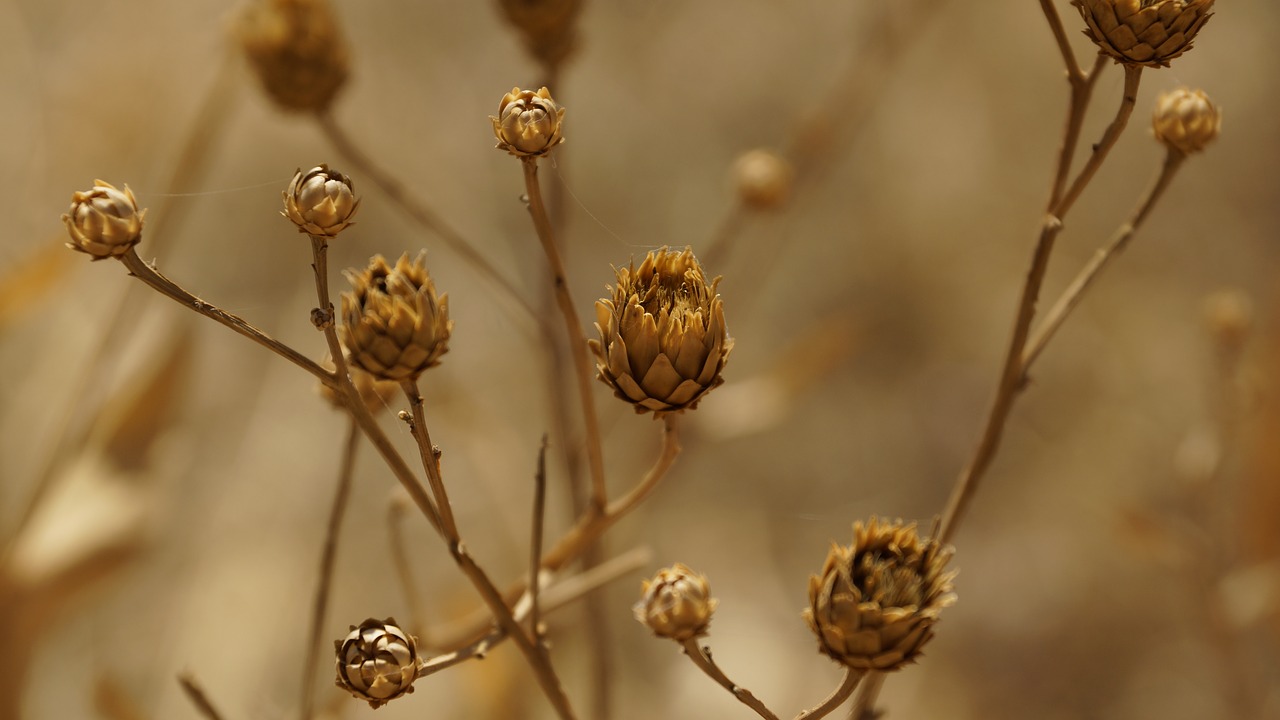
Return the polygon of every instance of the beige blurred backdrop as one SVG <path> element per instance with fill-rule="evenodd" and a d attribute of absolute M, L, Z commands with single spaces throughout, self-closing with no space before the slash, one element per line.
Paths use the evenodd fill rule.
<path fill-rule="evenodd" d="M 565 144 L 541 174 L 563 194 L 570 284 L 585 317 L 618 266 L 661 244 L 706 246 L 733 203 L 729 166 L 745 149 L 782 146 L 843 82 L 883 80 L 828 122 L 839 142 L 784 212 L 747 218 L 717 273 L 735 346 L 725 382 L 684 422 L 684 454 L 654 498 L 607 536 L 607 555 L 648 545 L 655 561 L 605 591 L 615 718 L 735 718 L 751 713 L 630 617 L 642 577 L 679 560 L 708 575 L 720 604 L 708 642 L 725 671 L 786 717 L 817 702 L 841 679 L 798 615 L 830 541 L 848 542 L 852 521 L 874 514 L 932 522 L 981 431 L 1048 187 L 1067 100 L 1061 59 L 1037 3 L 940 1 L 924 15 L 905 4 L 811 0 L 594 0 L 581 14 L 581 48 L 552 92 L 567 107 Z M 325 345 L 307 319 L 314 302 L 307 244 L 277 212 L 294 168 L 341 161 L 311 120 L 276 111 L 228 40 L 229 2 L 6 0 L 0 6 L 0 196 L 7 199 L 0 269 L 0 538 L 9 538 L 54 452 L 57 471 L 23 558 L 42 593 L 36 610 L 0 593 L 0 608 L 22 626 L 0 649 L 25 663 L 21 682 L 5 681 L 24 718 L 128 717 L 165 720 L 199 717 L 173 678 L 194 672 L 229 720 L 296 717 L 312 591 L 345 425 L 298 369 L 131 281 L 121 266 L 65 252 L 59 214 L 95 177 L 131 186 L 165 236 L 146 235 L 138 252 L 188 289 L 318 359 Z M 1009 422 L 1003 448 L 957 537 L 958 595 L 921 663 L 889 678 L 883 696 L 891 719 L 1227 718 L 1243 692 L 1280 718 L 1280 516 L 1277 377 L 1280 349 L 1277 36 L 1280 8 L 1262 2 L 1223 2 L 1191 51 L 1167 69 L 1145 72 L 1132 125 L 1067 222 L 1046 283 L 1051 299 L 1132 209 L 1163 158 L 1147 127 L 1155 93 L 1183 84 L 1204 88 L 1225 110 L 1221 140 L 1188 163 L 1138 237 L 1049 347 Z M 506 90 L 541 77 L 492 2 L 335 2 L 352 48 L 352 76 L 334 111 L 366 150 L 440 212 L 532 299 L 546 270 L 523 206 L 519 163 L 494 149 L 488 116 Z M 457 323 L 448 356 L 422 383 L 463 533 L 478 560 L 505 583 L 524 568 L 535 452 L 551 422 L 545 348 L 482 278 L 353 172 L 363 201 L 357 223 L 330 250 L 335 270 L 422 248 Z M 386 510 L 395 481 L 365 445 L 340 545 L 327 638 L 368 617 L 408 614 L 388 552 Z M 512 646 L 418 684 L 415 694 L 380 710 L 378 718 L 547 718 L 552 714 Z M 480 604 L 426 524 L 410 517 L 406 530 L 428 625 L 444 628 Z M 657 452 L 661 425 L 634 414 L 596 383 L 612 492 L 631 487 Z M 1204 298 L 1227 287 L 1251 301 L 1255 322 L 1230 390 L 1223 389 Z M 575 703 L 585 709 L 590 691 L 584 617 L 577 605 L 549 617 L 554 657 Z M 192 127 L 208 121 L 208 167 L 175 196 L 169 185 Z M 1081 143 L 1087 149 L 1119 102 L 1123 73 L 1108 65 Z M 570 522 L 562 456 L 552 451 L 548 531 L 557 536 Z M 371 711 L 332 687 L 329 660 L 315 674 L 331 718 L 361 718 Z M 109 458 L 112 427 L 158 427 L 153 444 Z M 866 39 L 892 26 L 905 38 L 890 57 L 866 55 Z M 1057 1 L 1078 53 L 1093 57 L 1074 9 Z M 413 443 L 393 410 L 382 418 L 406 453 Z M 91 439 L 57 449 L 66 429 L 87 428 Z M 99 352 L 121 306 L 120 345 Z M 118 416 L 144 390 L 139 418 Z"/>

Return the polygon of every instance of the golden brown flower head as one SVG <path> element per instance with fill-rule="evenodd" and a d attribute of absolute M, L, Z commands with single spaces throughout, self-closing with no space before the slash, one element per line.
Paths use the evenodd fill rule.
<path fill-rule="evenodd" d="M 1157 97 L 1152 126 L 1154 136 L 1167 147 L 1185 154 L 1199 152 L 1218 136 L 1221 125 L 1221 113 L 1202 90 L 1193 90 L 1183 87 L 1162 94 Z"/>
<path fill-rule="evenodd" d="M 1152 67 L 1168 66 L 1169 62 L 1191 48 L 1195 36 L 1212 14 L 1213 0 L 1072 0 L 1087 24 L 1086 34 L 1106 54 L 1119 63 Z"/>
<path fill-rule="evenodd" d="M 391 268 L 381 256 L 375 256 L 362 272 L 348 271 L 347 276 L 354 289 L 341 295 L 343 322 L 340 339 L 348 350 L 350 361 L 378 379 L 398 381 L 415 378 L 426 369 L 438 364 L 440 358 L 447 350 L 447 344 L 453 325 L 449 319 L 447 293 L 437 296 L 435 286 L 426 269 L 424 251 L 411 261 L 406 253 Z"/>
<path fill-rule="evenodd" d="M 546 86 L 535 92 L 516 88 L 504 95 L 499 108 L 499 117 L 489 116 L 498 142 L 496 148 L 508 151 L 511 155 L 526 157 L 544 155 L 563 140 L 561 133 L 562 121 L 565 111 L 555 103 Z"/>
<path fill-rule="evenodd" d="M 92 190 L 74 192 L 69 212 L 60 216 L 69 231 L 71 242 L 66 247 L 91 255 L 94 261 L 121 256 L 140 241 L 146 209 L 139 209 L 135 198 L 128 186 L 122 191 L 102 180 L 95 180 Z"/>
<path fill-rule="evenodd" d="M 347 78 L 349 61 L 346 43 L 336 18 L 326 0 L 254 0 L 236 20 L 234 32 L 268 96 L 285 111 L 320 112 L 327 110 Z"/>
<path fill-rule="evenodd" d="M 704 576 L 695 572 L 681 563 L 676 563 L 673 567 L 660 570 L 652 580 L 644 581 L 642 589 L 642 598 L 633 608 L 636 619 L 651 629 L 656 636 L 667 638 L 682 642 L 706 634 L 718 601 L 710 596 L 709 584 Z"/>
<path fill-rule="evenodd" d="M 325 163 L 305 171 L 297 170 L 288 187 L 282 194 L 284 206 L 282 214 L 296 225 L 300 232 L 315 236 L 335 237 L 345 228 L 353 223 L 352 219 L 359 206 L 359 199 L 355 196 L 353 182 L 348 176 L 328 168 Z"/>
<path fill-rule="evenodd" d="M 576 20 L 582 5 L 582 0 L 500 0 L 499 4 L 507 19 L 520 34 L 529 53 L 544 65 L 552 65 L 560 63 L 567 59 L 575 49 L 577 43 Z"/>
<path fill-rule="evenodd" d="M 616 271 L 617 283 L 612 289 L 612 297 L 596 301 L 598 339 L 588 341 L 596 358 L 599 378 L 613 389 L 618 397 L 633 404 L 637 413 L 652 411 L 656 417 L 693 408 L 706 393 L 723 382 L 721 373 L 734 342 L 728 337 L 721 298 L 716 292 L 719 278 L 708 285 L 703 270 L 690 249 L 677 252 L 663 248 L 649 253 L 639 268 L 632 264 Z"/>
<path fill-rule="evenodd" d="M 769 150 L 757 148 L 742 154 L 734 163 L 732 173 L 738 196 L 746 206 L 762 210 L 775 209 L 785 204 L 789 197 L 794 176 L 793 168 L 785 158 Z"/>
<path fill-rule="evenodd" d="M 342 641 L 335 641 L 337 676 L 336 684 L 358 698 L 366 701 L 375 709 L 395 698 L 413 691 L 412 685 L 416 678 L 420 663 L 415 639 L 402 629 L 393 618 L 378 620 L 369 618 L 358 626 L 352 626 L 349 634 Z"/>
<path fill-rule="evenodd" d="M 933 633 L 933 627 L 942 609 L 953 604 L 952 581 L 956 573 L 943 571 L 954 550 L 931 539 L 919 539 L 915 524 L 881 523 L 873 516 L 868 524 L 854 523 L 854 545 L 831 547 L 820 576 L 810 577 L 809 606 L 802 615 L 819 640 L 820 650 L 845 666 L 856 669 L 884 671 L 895 670 L 914 660 Z"/>

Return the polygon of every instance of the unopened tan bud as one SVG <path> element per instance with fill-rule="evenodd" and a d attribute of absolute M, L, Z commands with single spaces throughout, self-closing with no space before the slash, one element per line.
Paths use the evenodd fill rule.
<path fill-rule="evenodd" d="M 660 570 L 654 578 L 643 583 L 642 598 L 633 608 L 636 619 L 651 629 L 656 636 L 667 638 L 682 642 L 706 634 L 718 601 L 711 597 L 706 577 L 677 562 L 673 567 Z"/>
<path fill-rule="evenodd" d="M 563 141 L 561 130 L 565 109 L 556 105 L 546 86 L 534 92 L 515 88 L 504 96 L 500 104 L 498 116 L 489 116 L 498 142 L 496 147 L 516 156 L 525 157 L 546 155 L 554 146 Z"/>
<path fill-rule="evenodd" d="M 328 109 L 347 78 L 349 61 L 346 43 L 335 15 L 326 0 L 253 0 L 235 22 L 234 31 L 266 93 L 281 108 L 287 111 L 320 113 Z"/>
<path fill-rule="evenodd" d="M 61 216 L 72 239 L 66 247 L 91 255 L 95 261 L 123 255 L 140 241 L 146 209 L 140 210 L 133 194 L 126 184 L 123 191 L 102 180 L 95 180 L 92 190 L 74 192 L 69 212 Z"/>
<path fill-rule="evenodd" d="M 763 210 L 778 208 L 786 203 L 790 196 L 794 175 L 793 168 L 789 162 L 778 154 L 766 149 L 753 149 L 741 155 L 734 163 L 732 173 L 738 196 L 745 205 L 752 208 Z"/>
<path fill-rule="evenodd" d="M 349 350 L 349 361 L 380 380 L 400 381 L 417 378 L 427 368 L 439 364 L 440 358 L 447 350 L 453 323 L 449 318 L 447 294 L 438 295 L 425 266 L 425 252 L 411 260 L 406 253 L 392 267 L 380 256 L 375 256 L 362 272 L 348 271 L 347 276 L 354 289 L 341 297 L 343 323 L 339 330 L 342 343 Z"/>
<path fill-rule="evenodd" d="M 1183 87 L 1161 94 L 1157 97 L 1152 126 L 1154 137 L 1169 148 L 1185 154 L 1200 152 L 1219 135 L 1221 124 L 1221 112 L 1203 91 Z"/>
<path fill-rule="evenodd" d="M 1169 62 L 1191 48 L 1193 40 L 1212 14 L 1213 0 L 1071 0 L 1087 24 L 1086 35 L 1105 53 L 1118 63 L 1151 67 L 1168 66 Z"/>
<path fill-rule="evenodd" d="M 354 195 L 354 185 L 350 178 L 322 164 L 305 172 L 297 170 L 288 187 L 282 194 L 284 207 L 282 214 L 296 225 L 300 232 L 315 236 L 335 237 L 345 228 L 353 224 L 352 218 L 358 209 L 360 200 Z"/>
<path fill-rule="evenodd" d="M 357 626 L 351 626 L 351 631 L 343 640 L 335 642 L 337 675 L 336 684 L 358 698 L 366 701 L 375 709 L 395 698 L 412 692 L 420 662 L 415 639 L 402 629 L 393 618 L 378 620 L 370 618 Z"/>

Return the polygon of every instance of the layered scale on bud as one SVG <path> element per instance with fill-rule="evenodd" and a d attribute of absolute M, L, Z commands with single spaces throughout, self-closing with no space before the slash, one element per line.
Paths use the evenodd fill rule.
<path fill-rule="evenodd" d="M 146 209 L 140 210 L 135 197 L 127 185 L 121 190 L 103 180 L 95 180 L 92 190 L 74 192 L 68 213 L 60 216 L 69 231 L 71 240 L 66 247 L 91 255 L 95 261 L 123 255 L 140 241 Z"/>
<path fill-rule="evenodd" d="M 276 104 L 286 111 L 319 113 L 328 109 L 347 78 L 349 61 L 347 46 L 334 13 L 326 0 L 252 0 L 235 22 L 234 31 L 265 91 Z"/>
<path fill-rule="evenodd" d="M 1087 24 L 1086 35 L 1105 53 L 1119 63 L 1152 67 L 1168 66 L 1169 62 L 1191 48 L 1194 38 L 1212 14 L 1213 0 L 1071 0 Z"/>
<path fill-rule="evenodd" d="M 296 225 L 300 232 L 315 236 L 335 237 L 348 226 L 354 224 L 352 219 L 359 206 L 359 199 L 355 196 L 353 182 L 348 176 L 330 169 L 324 163 L 305 172 L 297 170 L 288 187 L 282 194 L 284 206 L 282 214 Z"/>
<path fill-rule="evenodd" d="M 366 701 L 375 709 L 395 698 L 412 692 L 420 662 L 415 639 L 402 629 L 393 618 L 378 620 L 370 618 L 356 626 L 351 626 L 350 632 L 343 640 L 335 642 L 337 675 L 336 684 L 358 698 Z"/>
<path fill-rule="evenodd" d="M 737 193 L 741 201 L 748 207 L 760 210 L 774 209 L 783 206 L 789 198 L 794 176 L 794 171 L 789 161 L 772 151 L 758 148 L 745 152 L 734 162 L 732 174 Z"/>
<path fill-rule="evenodd" d="M 703 270 L 690 249 L 677 252 L 664 248 L 649 253 L 639 268 L 633 264 L 617 270 L 612 295 L 596 302 L 598 339 L 588 341 L 597 361 L 598 377 L 612 388 L 618 397 L 633 404 L 637 413 L 653 412 L 656 417 L 693 408 L 707 392 L 723 383 L 722 372 L 734 343 L 727 333 L 721 298 L 716 291 L 719 279 L 708 284 Z"/>
<path fill-rule="evenodd" d="M 881 523 L 874 517 L 865 525 L 858 521 L 854 526 L 854 545 L 831 547 L 820 576 L 810 577 L 809 606 L 802 615 L 817 637 L 821 651 L 847 667 L 864 670 L 893 671 L 914 660 L 932 635 L 941 610 L 955 602 L 952 586 L 955 572 L 944 569 L 954 550 L 931 539 L 919 539 L 915 524 Z"/>
<path fill-rule="evenodd" d="M 1182 87 L 1159 95 L 1156 101 L 1152 127 L 1155 138 L 1169 148 L 1185 154 L 1200 152 L 1219 135 L 1221 124 L 1221 112 L 1203 91 Z"/>
<path fill-rule="evenodd" d="M 504 96 L 500 104 L 498 116 L 490 116 L 497 142 L 496 148 L 508 151 L 512 155 L 523 157 L 532 157 L 544 155 L 563 140 L 561 129 L 565 110 L 555 103 L 547 88 L 543 87 L 536 92 L 515 88 Z"/>
<path fill-rule="evenodd" d="M 656 636 L 683 642 L 706 634 L 718 601 L 711 597 L 708 582 L 704 576 L 695 572 L 681 563 L 676 563 L 673 567 L 660 570 L 652 580 L 644 581 L 642 589 L 642 598 L 633 608 L 636 619 L 653 631 Z"/>
<path fill-rule="evenodd" d="M 412 260 L 405 253 L 392 268 L 380 255 L 373 258 L 362 272 L 347 271 L 347 276 L 354 289 L 341 297 L 342 315 L 341 340 L 349 352 L 350 361 L 377 379 L 399 381 L 416 378 L 426 369 L 438 364 L 447 347 L 453 324 L 448 318 L 448 294 L 437 295 L 434 284 L 425 268 L 425 251 Z"/>

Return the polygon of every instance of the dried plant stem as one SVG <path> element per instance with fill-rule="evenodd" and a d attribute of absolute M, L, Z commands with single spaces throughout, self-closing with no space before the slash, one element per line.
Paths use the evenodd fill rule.
<path fill-rule="evenodd" d="M 402 384 L 402 389 L 410 404 L 412 416 L 411 429 L 420 451 L 421 458 L 436 505 L 439 510 L 446 539 L 451 543 L 460 542 L 459 534 L 440 469 L 440 450 L 432 443 L 425 417 L 424 401 L 417 384 L 416 380 L 405 380 Z"/>
<path fill-rule="evenodd" d="M 521 294 L 515 285 L 482 256 L 464 237 L 450 226 L 430 208 L 413 196 L 400 181 L 379 166 L 345 131 L 327 109 L 317 114 L 316 119 L 323 132 L 340 154 L 360 172 L 369 179 L 391 200 L 422 227 L 437 236 L 475 270 L 495 285 L 536 324 L 540 324 L 539 316 L 533 307 Z"/>
<path fill-rule="evenodd" d="M 537 174 L 537 157 L 521 157 L 530 211 L 537 234 L 551 268 L 555 294 L 566 325 L 570 342 L 570 352 L 575 368 L 583 416 L 589 469 L 592 483 L 588 515 L 597 516 L 606 511 L 607 497 L 599 423 L 591 390 L 591 384 L 594 374 L 588 354 L 588 348 L 580 319 L 570 292 L 566 273 L 543 200 Z"/>
<path fill-rule="evenodd" d="M 314 713 L 314 690 L 315 670 L 322 644 L 323 631 L 342 521 L 348 501 L 354 472 L 354 461 L 360 435 L 357 425 L 352 421 L 349 426 L 341 460 L 338 481 L 330 511 L 320 564 L 319 578 L 314 598 L 311 629 L 306 651 L 303 673 L 301 712 L 301 720 L 310 720 Z"/>
<path fill-rule="evenodd" d="M 178 676 L 178 682 L 196 709 L 208 720 L 223 720 L 223 716 L 217 711 L 192 673 L 185 673 Z"/>
<path fill-rule="evenodd" d="M 802 711 L 794 720 L 815 720 L 826 716 L 840 707 L 853 693 L 866 671 L 849 668 L 842 682 L 830 696 L 817 706 L 809 710 Z"/>
<path fill-rule="evenodd" d="M 1070 96 L 1067 122 L 1057 161 L 1056 170 L 1047 209 L 1051 213 L 1062 199 L 1078 144 L 1080 134 L 1096 82 L 1107 62 L 1107 57 L 1099 52 L 1091 70 L 1086 74 L 1082 72 L 1071 56 L 1067 76 L 1070 86 Z M 1071 53 L 1068 47 L 1063 53 Z M 1042 0 L 1047 4 L 1051 0 Z"/>
<path fill-rule="evenodd" d="M 539 600 L 541 584 L 539 580 L 542 556 L 544 533 L 546 490 L 546 454 L 548 443 L 545 433 L 539 449 L 535 482 L 535 488 L 531 528 L 529 590 L 530 604 L 530 632 L 535 639 L 540 637 L 540 613 Z"/>
<path fill-rule="evenodd" d="M 849 716 L 849 720 L 876 720 L 878 714 L 875 708 L 876 699 L 885 679 L 885 674 L 877 672 L 871 672 L 867 678 L 867 682 L 862 685 Z"/>
<path fill-rule="evenodd" d="M 1081 301 L 1085 292 L 1090 288 L 1110 262 L 1123 251 L 1161 197 L 1186 158 L 1185 154 L 1171 148 L 1166 155 L 1160 172 L 1155 182 L 1146 193 L 1131 217 L 1117 229 L 1106 245 L 1098 249 L 1087 265 L 1079 273 L 1048 312 L 1036 331 L 1032 335 L 1024 351 L 1021 362 L 1024 375 L 1068 316 Z"/>
<path fill-rule="evenodd" d="M 403 537 L 403 519 L 407 506 L 402 497 L 397 496 L 388 503 L 387 518 L 388 538 L 393 562 L 409 611 L 409 622 L 408 626 L 410 633 L 418 638 L 420 644 L 427 645 L 431 639 L 426 635 L 421 611 L 422 603 L 415 584 Z"/>
<path fill-rule="evenodd" d="M 731 693 L 742 703 L 752 709 L 757 715 L 768 720 L 779 720 L 778 716 L 753 695 L 748 689 L 735 683 L 715 664 L 708 649 L 700 645 L 697 638 L 692 638 L 682 643 L 683 651 L 697 667 Z"/>
<path fill-rule="evenodd" d="M 1114 118 L 1105 131 L 1101 140 L 1094 146 L 1087 161 L 1066 192 L 1052 208 L 1051 214 L 1060 219 L 1064 218 L 1098 170 L 1125 128 L 1133 110 L 1143 68 L 1135 65 L 1124 65 L 1125 76 L 1121 104 Z"/>

